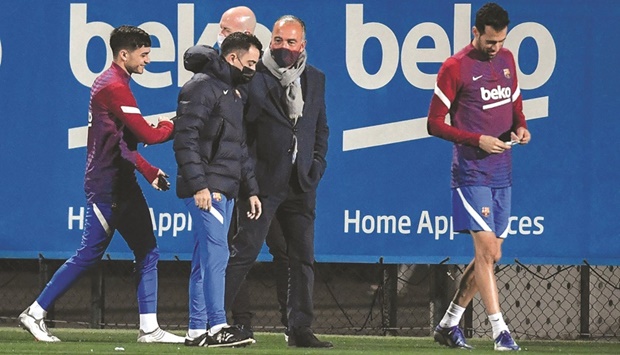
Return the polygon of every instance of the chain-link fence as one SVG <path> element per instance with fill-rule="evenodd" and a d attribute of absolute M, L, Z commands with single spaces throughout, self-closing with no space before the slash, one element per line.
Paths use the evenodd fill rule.
<path fill-rule="evenodd" d="M 343 334 L 429 336 L 450 302 L 465 265 L 423 265 L 343 264 L 316 264 L 314 329 L 321 333 Z M 620 310 L 619 303 L 620 267 L 587 265 L 557 266 L 523 265 L 516 260 L 516 264 L 496 266 L 502 312 L 513 333 L 520 339 L 588 339 L 617 340 L 620 335 Z M 79 281 L 59 300 L 48 314 L 51 326 L 95 328 L 138 328 L 138 318 L 132 262 L 104 260 L 98 268 Z M 18 314 L 36 298 L 39 292 L 63 261 L 42 259 L 38 260 L 0 259 L 0 325 L 15 326 Z M 159 261 L 159 323 L 167 329 L 183 329 L 187 327 L 189 261 Z M 256 331 L 284 331 L 280 321 L 272 263 L 257 263 L 248 276 L 247 282 L 254 312 L 253 326 Z M 466 334 L 471 337 L 491 337 L 491 331 L 481 299 L 476 297 L 466 312 L 463 323 Z"/>

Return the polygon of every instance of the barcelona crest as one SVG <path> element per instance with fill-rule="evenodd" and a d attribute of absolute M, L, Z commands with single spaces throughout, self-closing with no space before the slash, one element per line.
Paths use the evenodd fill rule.
<path fill-rule="evenodd" d="M 488 207 L 482 207 L 481 212 L 482 216 L 487 217 L 490 215 L 490 208 Z"/>
<path fill-rule="evenodd" d="M 504 68 L 506 69 L 503 69 L 504 76 L 508 79 L 512 78 L 511 77 L 510 69 L 508 68 Z"/>

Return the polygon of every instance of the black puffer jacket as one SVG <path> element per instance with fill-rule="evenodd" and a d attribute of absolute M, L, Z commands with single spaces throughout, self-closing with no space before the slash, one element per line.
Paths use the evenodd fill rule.
<path fill-rule="evenodd" d="M 229 65 L 213 48 L 206 46 L 196 46 L 189 49 L 184 58 L 186 68 L 196 74 L 181 89 L 178 99 L 177 118 L 175 122 L 175 135 L 173 147 L 178 168 L 176 193 L 179 198 L 191 197 L 200 190 L 207 188 L 212 192 L 221 192 L 230 199 L 237 197 L 241 184 L 245 195 L 258 195 L 258 187 L 254 175 L 252 162 L 248 155 L 243 124 L 243 103 L 238 90 L 232 84 Z"/>

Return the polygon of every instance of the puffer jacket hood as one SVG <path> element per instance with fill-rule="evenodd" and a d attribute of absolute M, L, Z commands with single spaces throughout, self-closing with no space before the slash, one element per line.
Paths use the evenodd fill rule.
<path fill-rule="evenodd" d="M 197 45 L 189 48 L 184 55 L 184 65 L 185 69 L 194 73 L 203 73 L 213 75 L 227 83 L 231 84 L 230 69 L 230 65 L 220 56 L 218 51 L 211 46 L 203 45 Z"/>

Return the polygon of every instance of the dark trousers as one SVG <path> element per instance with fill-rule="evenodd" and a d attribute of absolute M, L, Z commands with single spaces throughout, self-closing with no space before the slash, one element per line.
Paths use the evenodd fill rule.
<path fill-rule="evenodd" d="M 266 242 L 273 259 L 272 263 L 276 286 L 276 294 L 281 317 L 281 323 L 286 327 L 288 326 L 287 309 L 288 285 L 289 272 L 286 242 L 279 223 L 277 217 L 273 217 L 266 239 Z M 239 324 L 251 328 L 253 315 L 251 298 L 247 282 L 243 282 L 231 306 L 231 311 L 234 324 Z M 237 227 L 234 228 L 236 234 Z"/>
<path fill-rule="evenodd" d="M 256 260 L 268 233 L 272 220 L 277 217 L 287 246 L 289 273 L 287 313 L 288 327 L 310 327 L 313 319 L 314 255 L 314 228 L 316 197 L 316 191 L 302 192 L 296 182 L 294 174 L 286 191 L 261 198 L 263 213 L 259 220 L 250 220 L 245 217 L 250 205 L 243 201 L 238 204 L 239 226 L 237 234 L 233 239 L 230 247 L 231 253 L 226 273 L 225 308 L 230 308 L 247 274 Z"/>

